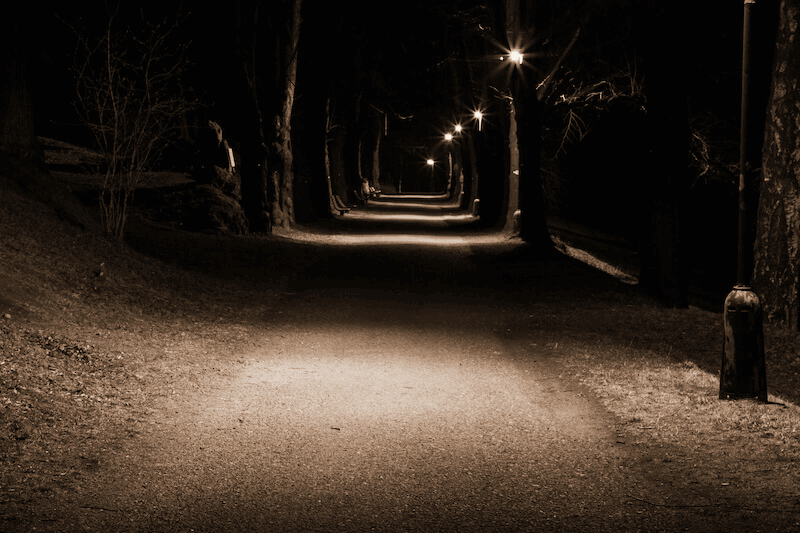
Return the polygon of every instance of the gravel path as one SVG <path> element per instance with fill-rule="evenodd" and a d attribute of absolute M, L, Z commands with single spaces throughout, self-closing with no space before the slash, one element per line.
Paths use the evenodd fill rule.
<path fill-rule="evenodd" d="M 436 233 L 419 220 L 398 230 L 396 219 L 373 220 L 372 233 L 384 236 L 391 225 L 395 242 L 340 239 L 336 247 L 321 245 L 318 260 L 299 265 L 282 300 L 251 324 L 241 325 L 242 341 L 209 357 L 189 353 L 189 367 L 174 393 L 161 398 L 133 426 L 137 429 L 88 469 L 82 492 L 68 496 L 69 522 L 50 515 L 42 528 L 98 531 L 677 531 L 737 530 L 736 517 L 684 506 L 651 505 L 646 502 L 670 500 L 661 482 L 649 474 L 642 451 L 626 444 L 616 421 L 581 384 L 569 379 L 548 345 L 554 337 L 530 319 L 529 310 L 593 304 L 594 294 L 620 286 L 617 280 L 557 258 L 533 256 L 521 246 L 455 231 L 446 247 L 424 241 Z M 461 223 L 454 219 L 444 229 Z"/>
<path fill-rule="evenodd" d="M 559 378 L 559 368 L 526 342 L 503 308 L 437 302 L 366 300 L 329 291 L 321 297 L 318 290 L 312 295 L 300 295 L 283 311 L 283 324 L 276 324 L 255 343 L 270 346 L 232 355 L 213 387 L 161 404 L 154 430 L 125 453 L 136 468 L 107 473 L 107 484 L 86 495 L 82 504 L 121 512 L 97 512 L 104 527 L 149 531 L 295 531 L 384 530 L 518 531 L 546 526 L 559 530 L 580 530 L 630 510 L 623 504 L 631 481 L 623 470 L 630 461 L 624 445 L 618 442 L 614 422 L 580 386 Z M 598 530 L 618 530 L 622 517 Z"/>

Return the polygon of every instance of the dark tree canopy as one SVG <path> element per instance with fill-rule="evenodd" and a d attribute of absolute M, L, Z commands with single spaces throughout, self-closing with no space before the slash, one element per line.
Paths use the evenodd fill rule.
<path fill-rule="evenodd" d="M 522 209 L 522 237 L 546 244 L 547 224 L 562 218 L 624 239 L 640 251 L 642 284 L 669 305 L 685 306 L 688 286 L 702 285 L 713 298 L 728 291 L 734 280 L 742 7 L 722 0 L 708 2 L 507 0 L 353 2 L 240 0 L 232 4 L 209 7 L 170 1 L 119 5 L 130 24 L 162 18 L 184 12 L 177 36 L 188 48 L 186 71 L 179 81 L 202 105 L 176 134 L 186 152 L 210 119 L 218 123 L 240 158 L 244 208 L 253 231 L 267 231 L 270 225 L 330 215 L 333 195 L 355 202 L 361 185 L 404 190 L 446 189 L 467 209 L 479 205 L 482 223 L 507 230 L 515 208 Z M 71 86 L 68 69 L 74 48 L 67 24 L 95 32 L 99 15 L 117 4 L 100 0 L 76 5 L 56 5 L 49 17 L 23 3 L 4 8 L 3 128 L 0 140 L 6 151 L 33 154 L 32 132 L 86 142 L 71 111 L 72 98 L 65 90 L 52 95 L 52 85 Z M 759 9 L 768 14 L 758 20 L 759 87 L 754 121 L 764 117 L 775 33 L 778 0 L 758 0 Z M 423 163 L 426 157 L 454 161 L 452 177 L 440 163 L 431 174 Z M 453 145 L 442 140 L 457 122 L 465 129 Z M 518 45 L 525 60 L 514 69 L 507 54 Z M 33 42 L 31 28 L 44 29 L 53 39 Z M 473 111 L 484 110 L 480 133 Z M 299 26 L 293 24 L 295 7 L 301 7 Z M 755 220 L 750 218 L 748 242 L 752 243 Z M 297 38 L 296 53 L 287 48 Z"/>

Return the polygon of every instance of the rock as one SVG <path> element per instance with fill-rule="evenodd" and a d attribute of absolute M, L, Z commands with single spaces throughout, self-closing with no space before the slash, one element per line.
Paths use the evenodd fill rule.
<path fill-rule="evenodd" d="M 195 168 L 192 174 L 192 179 L 202 184 L 209 184 L 217 187 L 223 192 L 238 201 L 241 200 L 241 177 L 238 172 L 231 172 L 225 168 L 214 165 L 209 167 L 207 166 Z"/>
<path fill-rule="evenodd" d="M 201 184 L 187 190 L 183 195 L 182 201 L 183 205 L 183 213 L 182 220 L 184 228 L 190 231 L 207 231 L 223 233 L 230 232 L 239 235 L 248 233 L 248 223 L 239 202 L 223 193 L 218 187 L 208 184 Z"/>
<path fill-rule="evenodd" d="M 230 144 L 223 134 L 221 126 L 213 121 L 209 121 L 209 127 L 200 130 L 196 146 L 198 150 L 196 159 L 198 164 L 193 167 L 192 178 L 199 183 L 213 185 L 237 201 L 241 200 L 241 178 L 236 169 L 233 151 Z"/>
<path fill-rule="evenodd" d="M 241 176 L 236 172 L 229 172 L 228 170 L 215 166 L 215 180 L 211 183 L 219 188 L 224 193 L 238 201 L 241 201 Z"/>
<path fill-rule="evenodd" d="M 229 164 L 228 154 L 223 139 L 222 129 L 219 124 L 209 120 L 209 128 L 201 128 L 198 132 L 198 139 L 195 145 L 198 152 L 197 160 L 199 168 L 200 166 L 211 170 L 215 165 L 223 168 L 228 168 Z"/>

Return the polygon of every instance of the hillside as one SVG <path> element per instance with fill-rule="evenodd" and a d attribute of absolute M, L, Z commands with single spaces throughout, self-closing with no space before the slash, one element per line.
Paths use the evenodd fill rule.
<path fill-rule="evenodd" d="M 167 247 L 185 263 L 165 262 L 136 251 L 130 247 L 66 221 L 16 182 L 0 174 L 0 407 L 0 477 L 4 501 L 24 504 L 36 495 L 79 490 L 81 478 L 71 474 L 93 469 L 93 452 L 126 435 L 123 426 L 169 388 L 177 362 L 163 360 L 177 341 L 205 342 L 208 353 L 235 344 L 236 333 L 231 324 L 240 324 L 271 305 L 269 294 L 278 299 L 283 278 L 242 281 L 243 271 L 234 267 L 222 274 L 214 250 L 238 246 L 249 239 L 164 231 L 171 241 L 159 237 L 157 227 L 140 221 L 130 223 L 140 241 Z M 248 295 L 255 291 L 268 297 L 266 301 L 249 302 Z"/>

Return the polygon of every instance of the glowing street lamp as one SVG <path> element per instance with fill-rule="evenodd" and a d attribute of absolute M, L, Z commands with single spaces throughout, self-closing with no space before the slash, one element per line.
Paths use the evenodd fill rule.
<path fill-rule="evenodd" d="M 460 124 L 456 124 L 454 128 L 456 133 L 461 133 L 463 128 L 462 127 Z"/>
<path fill-rule="evenodd" d="M 477 110 L 474 113 L 474 117 L 478 122 L 478 130 L 482 132 L 482 121 L 483 115 L 481 111 Z"/>
<path fill-rule="evenodd" d="M 520 51 L 515 49 L 510 52 L 509 56 L 509 60 L 513 62 L 516 62 L 521 65 L 523 60 L 523 55 Z"/>
<path fill-rule="evenodd" d="M 449 190 L 452 183 L 453 170 L 452 149 L 453 134 L 449 133 L 445 134 L 445 139 L 448 143 L 447 147 L 448 165 L 448 177 L 447 190 Z M 456 131 L 460 131 L 460 124 L 456 126 Z"/>
<path fill-rule="evenodd" d="M 435 187 L 435 175 L 434 168 L 435 161 L 432 159 L 427 159 L 427 164 L 430 168 L 431 169 L 430 178 L 430 191 L 433 192 Z"/>

